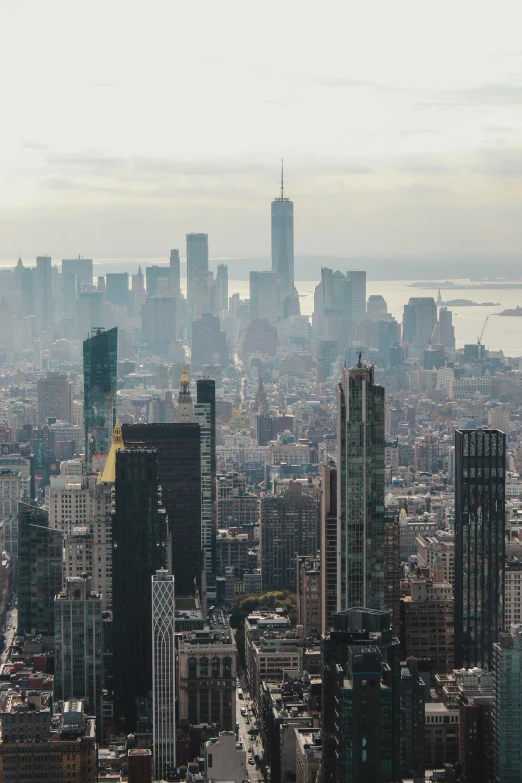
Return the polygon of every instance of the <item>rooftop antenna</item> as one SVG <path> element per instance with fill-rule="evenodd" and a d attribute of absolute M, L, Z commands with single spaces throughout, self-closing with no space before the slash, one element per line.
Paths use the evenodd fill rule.
<path fill-rule="evenodd" d="M 281 201 L 285 200 L 284 199 L 284 186 L 283 167 L 283 160 L 282 158 L 281 165 Z"/>

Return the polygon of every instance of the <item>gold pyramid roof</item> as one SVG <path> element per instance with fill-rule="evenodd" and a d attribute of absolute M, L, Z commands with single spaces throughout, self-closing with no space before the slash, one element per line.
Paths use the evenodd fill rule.
<path fill-rule="evenodd" d="M 112 442 L 103 471 L 100 476 L 97 483 L 115 483 L 116 458 L 116 452 L 120 450 L 124 449 L 121 426 L 117 419 L 114 429 Z"/>

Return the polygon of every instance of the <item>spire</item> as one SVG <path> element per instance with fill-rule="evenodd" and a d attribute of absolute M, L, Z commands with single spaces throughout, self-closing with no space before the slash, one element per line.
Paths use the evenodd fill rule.
<path fill-rule="evenodd" d="M 143 277 L 143 274 L 141 269 L 141 265 L 139 265 L 138 273 L 137 273 L 138 275 Z"/>
<path fill-rule="evenodd" d="M 180 381 L 180 389 L 178 397 L 178 404 L 176 414 L 176 422 L 194 422 L 197 420 L 194 416 L 192 400 L 190 392 L 190 382 L 186 365 L 184 365 Z"/>
<path fill-rule="evenodd" d="M 281 201 L 285 200 L 284 199 L 284 175 L 283 162 L 283 158 L 281 161 Z"/>

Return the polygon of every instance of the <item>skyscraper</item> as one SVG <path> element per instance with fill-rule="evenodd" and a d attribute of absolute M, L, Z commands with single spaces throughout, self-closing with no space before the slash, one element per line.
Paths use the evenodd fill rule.
<path fill-rule="evenodd" d="M 404 342 L 408 342 L 418 348 L 424 348 L 430 343 L 434 328 L 437 322 L 437 307 L 433 297 L 411 297 L 407 305 L 404 306 L 403 325 L 403 334 L 402 338 Z"/>
<path fill-rule="evenodd" d="M 152 577 L 152 652 L 153 674 L 153 737 L 154 779 L 164 780 L 175 765 L 175 745 L 176 739 L 175 716 L 176 690 L 175 686 L 176 666 L 175 633 L 175 585 L 174 578 L 166 569 L 159 569 Z"/>
<path fill-rule="evenodd" d="M 181 297 L 180 272 L 180 261 L 179 250 L 175 249 L 171 249 L 170 254 L 170 292 L 178 301 Z"/>
<path fill-rule="evenodd" d="M 173 296 L 155 296 L 146 299 L 141 307 L 142 336 L 143 341 L 148 347 L 150 352 L 163 356 L 170 354 L 171 341 L 176 338 L 176 301 Z"/>
<path fill-rule="evenodd" d="M 85 457 L 88 471 L 92 469 L 92 459 L 94 455 L 107 455 L 109 451 L 116 419 L 117 363 L 117 326 L 109 331 L 97 330 L 94 335 L 83 342 L 84 392 Z"/>
<path fill-rule="evenodd" d="M 137 273 L 132 275 L 131 290 L 135 293 L 140 293 L 145 291 L 145 281 L 144 276 L 141 269 L 141 265 L 140 265 Z"/>
<path fill-rule="evenodd" d="M 322 637 L 323 689 L 322 714 L 324 774 L 324 783 L 377 783 L 391 783 L 405 777 L 418 779 L 424 772 L 424 687 L 414 659 L 400 666 L 400 642 L 392 635 L 389 613 L 361 608 L 354 608 L 334 615 L 333 629 Z"/>
<path fill-rule="evenodd" d="M 201 441 L 200 426 L 197 421 L 183 421 L 174 423 L 158 424 L 123 424 L 122 431 L 125 445 L 138 443 L 156 450 L 158 457 L 158 479 L 162 489 L 162 502 L 168 516 L 170 533 L 172 540 L 172 573 L 175 575 L 177 594 L 183 596 L 194 595 L 195 588 L 201 586 L 202 558 L 201 531 L 201 505 L 202 501 L 201 480 Z"/>
<path fill-rule="evenodd" d="M 137 714 L 137 700 L 147 697 L 152 688 L 152 613 L 151 578 L 156 571 L 167 564 L 167 526 L 166 515 L 160 504 L 157 453 L 152 449 L 135 447 L 116 451 L 115 505 L 112 532 L 113 586 L 113 650 L 115 693 L 115 720 L 127 731 L 134 730 Z"/>
<path fill-rule="evenodd" d="M 281 170 L 281 189 L 280 196 L 273 201 L 271 207 L 271 236 L 272 258 L 272 271 L 277 274 L 280 288 L 280 301 L 283 302 L 286 296 L 292 296 L 294 291 L 294 223 L 293 202 L 284 196 L 283 164 Z"/>
<path fill-rule="evenodd" d="M 200 368 L 204 365 L 208 365 L 217 364 L 224 368 L 228 365 L 228 350 L 226 334 L 221 328 L 220 323 L 220 319 L 216 316 L 206 314 L 192 323 L 192 366 Z"/>
<path fill-rule="evenodd" d="M 365 320 L 366 315 L 366 271 L 361 271 L 349 270 L 346 274 L 347 280 L 351 282 L 352 306 L 352 319 L 358 322 Z"/>
<path fill-rule="evenodd" d="M 440 343 L 445 346 L 448 352 L 452 352 L 455 351 L 455 331 L 452 320 L 452 311 L 450 311 L 445 307 L 441 307 L 439 311 L 439 335 Z"/>
<path fill-rule="evenodd" d="M 277 320 L 279 310 L 280 296 L 280 282 L 276 272 L 261 271 L 263 272 L 250 271 L 250 319 L 253 321 L 259 318 L 265 318 L 271 322 Z"/>
<path fill-rule="evenodd" d="M 106 286 L 105 297 L 106 301 L 118 306 L 127 307 L 129 303 L 129 276 L 127 272 L 123 273 L 110 273 L 106 274 Z"/>
<path fill-rule="evenodd" d="M 164 266 L 154 265 L 152 266 L 146 267 L 146 288 L 148 296 L 151 297 L 158 295 L 170 295 L 170 266 Z"/>
<path fill-rule="evenodd" d="M 320 518 L 320 551 L 321 563 L 320 567 L 321 581 L 321 603 L 322 633 L 327 633 L 333 626 L 334 615 L 337 610 L 337 469 L 334 462 L 330 461 L 328 465 L 321 465 L 321 495 Z"/>
<path fill-rule="evenodd" d="M 201 441 L 201 490 L 202 496 L 201 532 L 207 595 L 209 599 L 215 600 L 216 554 L 216 536 L 215 513 L 216 489 L 216 414 L 215 383 L 213 379 L 203 378 L 197 380 L 197 401 L 193 407 L 195 416 L 200 425 Z"/>
<path fill-rule="evenodd" d="M 208 266 L 209 262 L 208 253 L 208 234 L 198 233 L 190 233 L 186 235 L 187 249 L 187 305 L 189 320 L 192 320 L 193 306 L 193 288 L 195 278 L 202 272 L 208 272 Z"/>
<path fill-rule="evenodd" d="M 79 256 L 77 258 L 71 259 L 62 259 L 62 274 L 74 274 L 76 278 L 76 287 L 78 295 L 82 290 L 84 285 L 87 286 L 92 286 L 93 282 L 93 260 Z"/>
<path fill-rule="evenodd" d="M 48 328 L 53 325 L 53 313 L 54 311 L 52 289 L 52 264 L 50 256 L 39 256 L 36 260 L 36 284 L 33 291 L 37 330 L 40 332 Z"/>
<path fill-rule="evenodd" d="M 511 783 L 522 780 L 522 760 L 520 727 L 522 716 L 522 625 L 511 625 L 509 632 L 501 633 L 498 641 L 493 644 L 494 697 L 493 716 L 493 783 Z"/>
<path fill-rule="evenodd" d="M 216 280 L 217 288 L 217 305 L 218 311 L 224 310 L 228 310 L 228 268 L 226 264 L 219 264 L 217 268 Z"/>
<path fill-rule="evenodd" d="M 53 417 L 65 422 L 72 422 L 72 384 L 69 380 L 66 374 L 57 372 L 48 372 L 45 378 L 38 379 L 37 383 L 38 405 L 38 423 L 40 427 L 46 425 L 48 417 Z"/>
<path fill-rule="evenodd" d="M 306 492 L 301 484 L 291 481 L 283 494 L 261 498 L 260 510 L 261 562 L 263 585 L 264 589 L 284 589 L 290 587 L 295 590 L 296 580 L 297 555 L 301 556 L 305 555 L 314 556 L 318 553 L 319 505 L 316 498 Z"/>
<path fill-rule="evenodd" d="M 455 436 L 455 668 L 479 666 L 490 671 L 493 663 L 493 644 L 497 642 L 502 623 L 503 611 L 505 544 L 505 434 L 498 430 L 456 430 Z"/>
<path fill-rule="evenodd" d="M 339 611 L 358 606 L 382 610 L 385 605 L 385 538 L 384 515 L 384 388 L 374 383 L 374 368 L 363 365 L 360 358 L 358 365 L 351 369 L 343 368 L 337 396 L 337 443 L 338 487 L 337 491 L 338 525 L 337 605 Z"/>
<path fill-rule="evenodd" d="M 78 337 L 82 339 L 89 335 L 92 330 L 96 330 L 102 328 L 104 324 L 103 301 L 104 295 L 102 291 L 84 291 L 78 294 L 76 301 L 76 324 Z"/>
<path fill-rule="evenodd" d="M 26 503 L 20 503 L 18 507 L 18 631 L 30 633 L 32 629 L 54 635 L 54 598 L 62 589 L 63 532 L 49 528 L 49 517 L 45 510 Z"/>
<path fill-rule="evenodd" d="M 54 602 L 55 618 L 55 663 L 54 698 L 59 701 L 73 699 L 84 700 L 87 714 L 96 715 L 97 736 L 101 737 L 103 676 L 102 667 L 102 612 L 101 595 L 92 591 L 92 582 L 90 577 L 66 578 L 64 590 L 57 595 Z"/>

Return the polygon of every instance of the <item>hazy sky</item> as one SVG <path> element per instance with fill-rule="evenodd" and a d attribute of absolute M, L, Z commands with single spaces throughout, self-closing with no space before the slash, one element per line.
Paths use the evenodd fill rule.
<path fill-rule="evenodd" d="M 211 256 L 269 255 L 271 200 L 278 192 L 280 158 L 285 158 L 287 194 L 294 201 L 297 254 L 381 255 L 476 252 L 519 253 L 522 245 L 522 4 L 517 2 L 363 0 L 338 2 L 219 0 L 88 0 L 0 0 L 1 138 L 0 151 L 0 258 L 48 253 L 57 259 L 79 253 L 89 256 L 167 256 L 169 247 L 183 247 L 186 231 L 209 231 Z"/>

